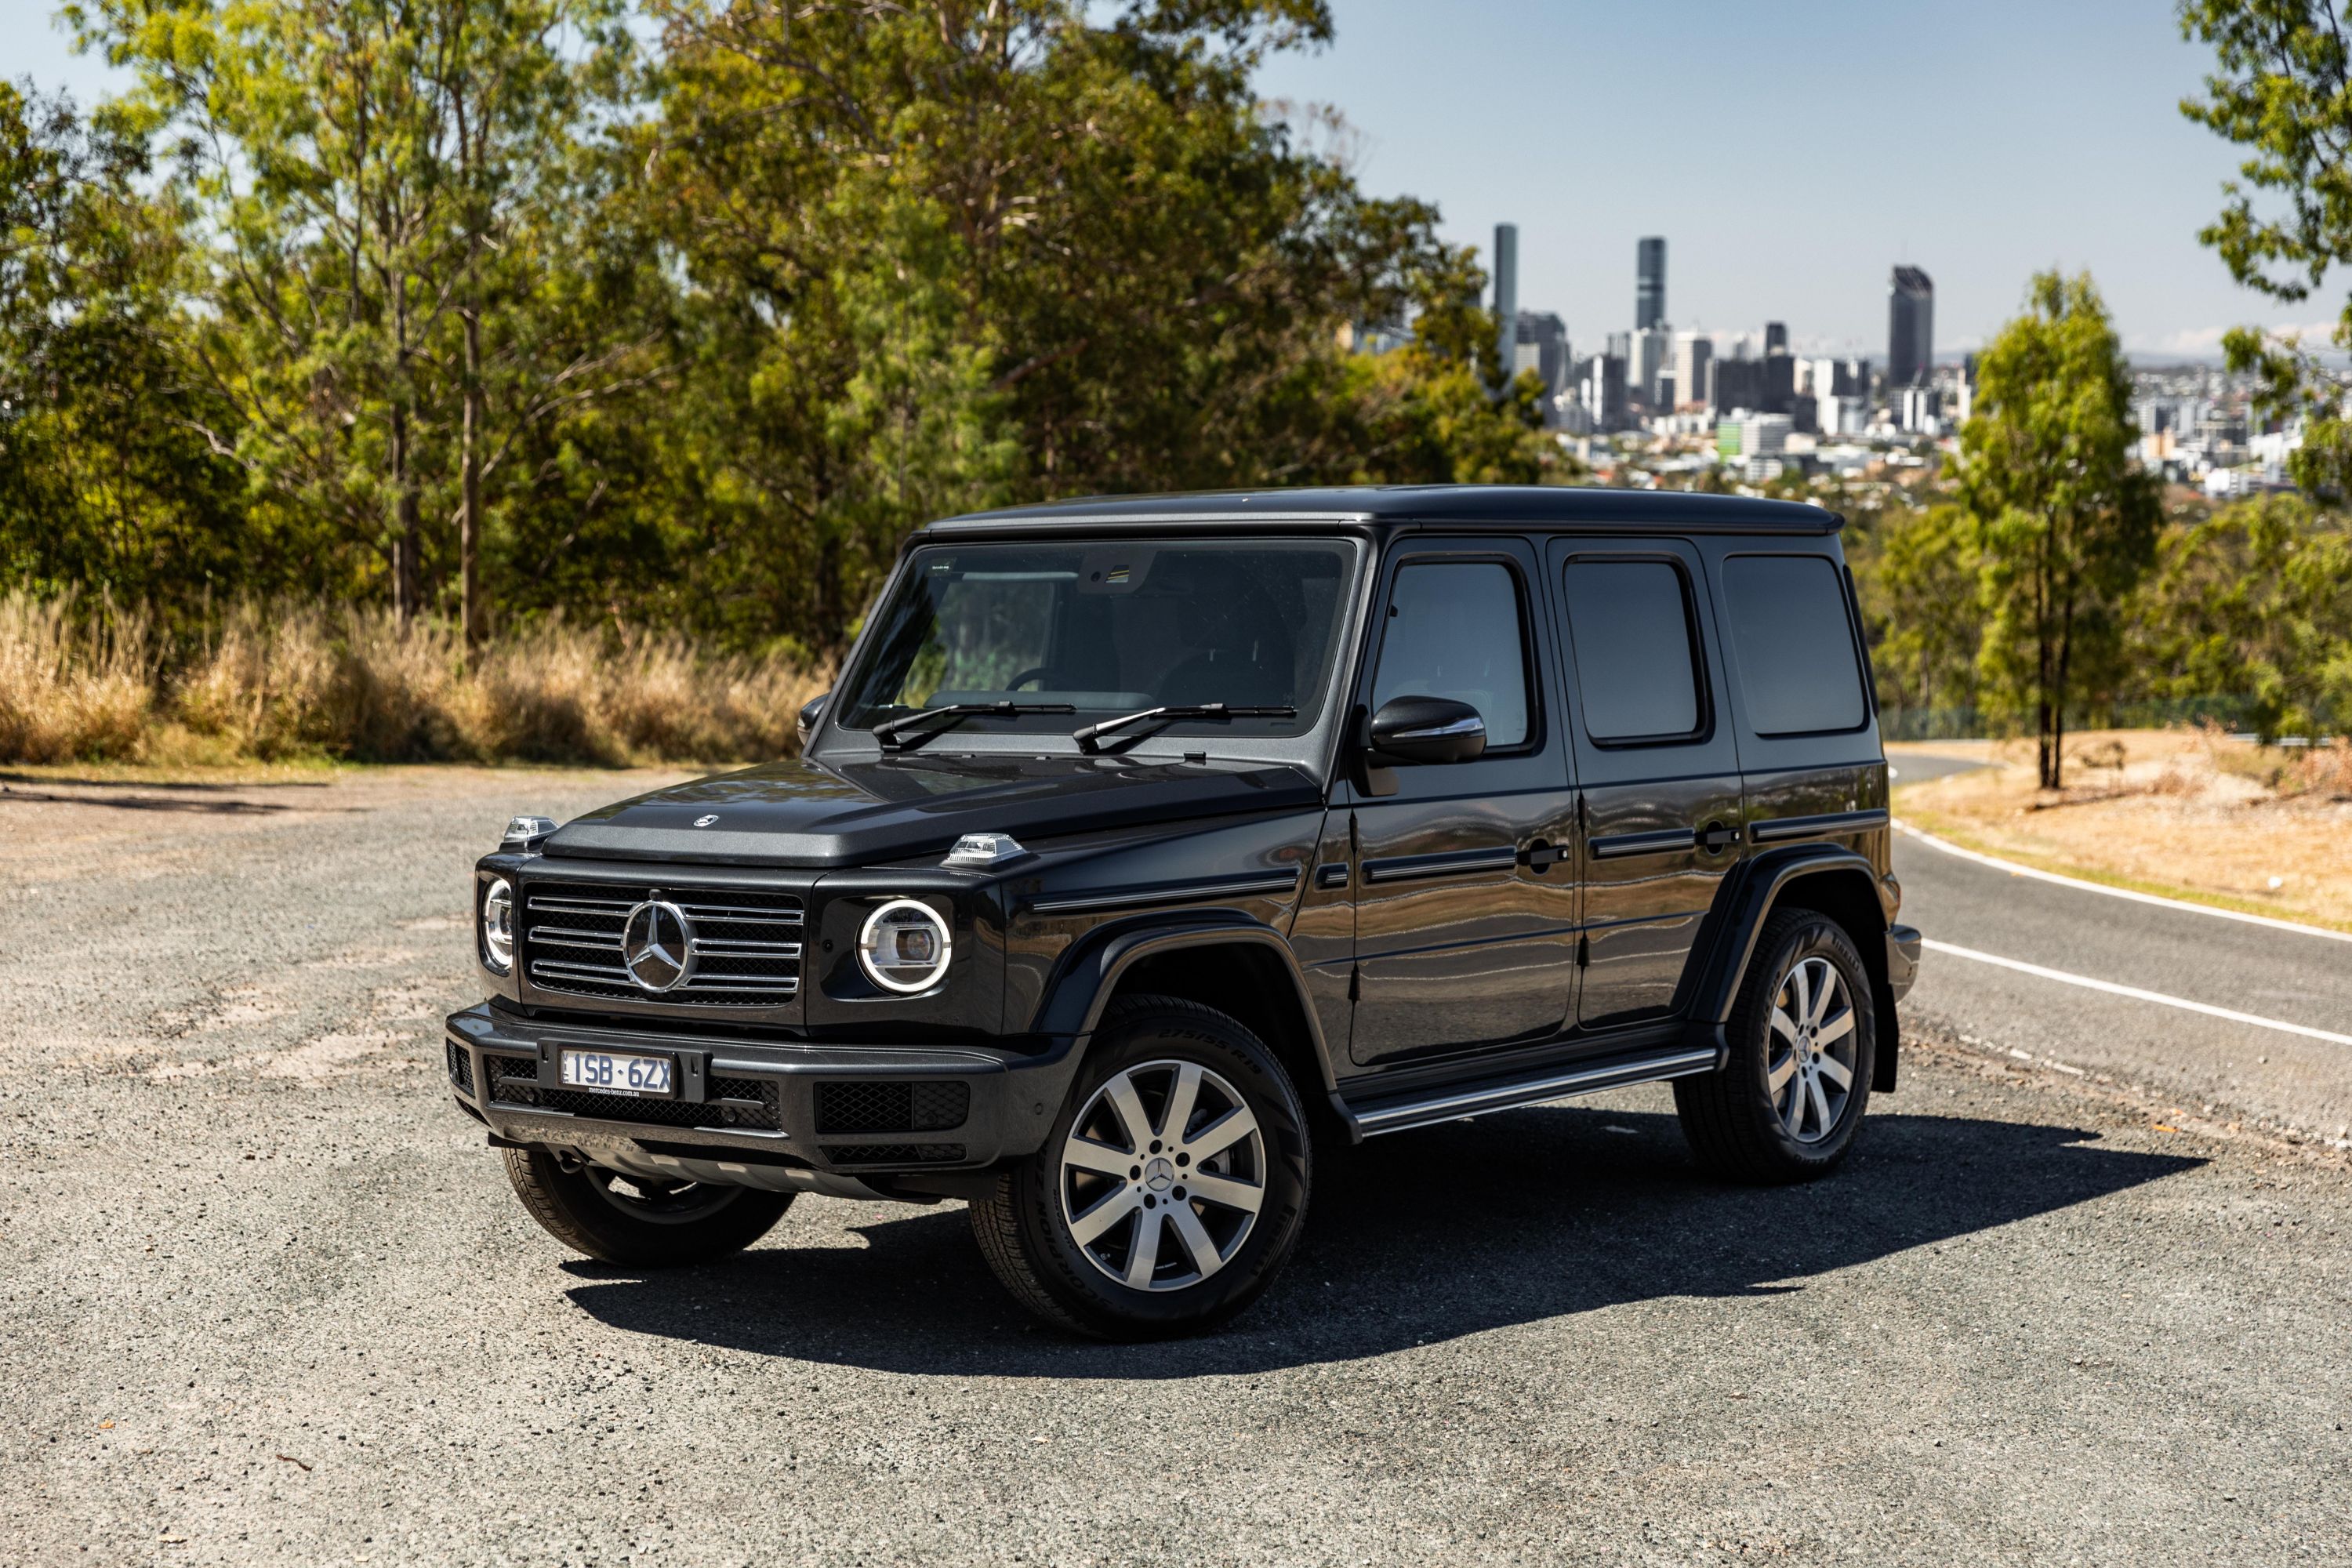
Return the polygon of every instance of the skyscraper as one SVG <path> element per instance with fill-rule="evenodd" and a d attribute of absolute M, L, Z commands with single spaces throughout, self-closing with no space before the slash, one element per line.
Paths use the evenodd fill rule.
<path fill-rule="evenodd" d="M 1663 237 L 1652 237 L 1637 240 L 1637 288 L 1635 329 L 1639 331 L 1663 326 L 1666 319 L 1666 242 Z"/>
<path fill-rule="evenodd" d="M 1513 374 L 1517 334 L 1517 228 L 1515 224 L 1504 223 L 1496 226 L 1494 246 L 1495 310 L 1497 321 L 1497 347 L 1498 356 L 1506 384 Z"/>
<path fill-rule="evenodd" d="M 1788 352 L 1788 334 L 1785 323 L 1780 321 L 1767 321 L 1764 331 L 1764 353 L 1766 357 Z"/>
<path fill-rule="evenodd" d="M 1893 268 L 1889 295 L 1890 316 L 1887 384 L 1893 390 L 1924 383 L 1932 364 L 1933 284 L 1922 268 L 1898 265 Z"/>
<path fill-rule="evenodd" d="M 1709 367 L 1713 353 L 1712 339 L 1705 333 L 1694 332 L 1678 333 L 1675 342 L 1674 375 L 1679 399 L 1685 403 L 1705 399 L 1709 383 Z"/>
<path fill-rule="evenodd" d="M 1565 324 L 1556 313 L 1521 310 L 1517 319 L 1515 354 L 1512 363 L 1513 374 L 1525 369 L 1536 369 L 1543 379 L 1547 394 L 1555 395 L 1568 389 L 1571 376 L 1569 360 L 1570 345 Z"/>

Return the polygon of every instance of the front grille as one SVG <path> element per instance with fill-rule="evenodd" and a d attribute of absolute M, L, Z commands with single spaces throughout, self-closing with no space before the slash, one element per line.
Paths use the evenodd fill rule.
<path fill-rule="evenodd" d="M 494 1091 L 502 1093 L 510 1082 L 518 1080 L 526 1083 L 536 1083 L 538 1076 L 538 1065 L 536 1058 L 491 1055 L 486 1058 Z"/>
<path fill-rule="evenodd" d="M 782 1130 L 781 1087 L 778 1081 L 721 1077 L 710 1080 L 711 1100 L 702 1104 L 562 1089 L 545 1089 L 523 1080 L 496 1079 L 498 1101 L 517 1107 L 622 1121 L 692 1128 L 748 1129 L 774 1131 Z"/>
<path fill-rule="evenodd" d="M 475 1091 L 470 1053 L 454 1040 L 445 1041 L 446 1052 L 447 1068 L 451 1081 L 465 1094 L 470 1095 Z"/>
<path fill-rule="evenodd" d="M 567 882 L 526 882 L 520 937 L 529 979 L 541 990 L 605 999 L 698 1005 L 760 1007 L 778 1005 L 794 997 L 799 987 L 803 906 L 798 894 L 761 889 L 667 888 Z M 675 903 L 692 923 L 689 972 L 684 983 L 666 992 L 646 991 L 635 982 L 622 963 L 623 931 L 631 910 L 651 898 Z"/>
<path fill-rule="evenodd" d="M 968 1117 L 971 1086 L 961 1081 L 820 1081 L 814 1090 L 815 1131 L 821 1135 L 849 1133 L 885 1133 L 943 1131 L 961 1126 Z"/>
<path fill-rule="evenodd" d="M 954 1163 L 965 1159 L 965 1146 L 959 1143 L 926 1143 L 922 1144 L 829 1144 L 821 1146 L 827 1159 L 836 1165 L 875 1164 Z"/>

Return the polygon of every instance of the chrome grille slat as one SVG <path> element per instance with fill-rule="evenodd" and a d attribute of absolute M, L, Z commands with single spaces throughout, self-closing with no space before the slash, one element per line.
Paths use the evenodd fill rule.
<path fill-rule="evenodd" d="M 610 883 L 525 887 L 520 934 L 525 975 L 535 987 L 554 996 L 580 998 L 580 1005 L 612 1000 L 708 1008 L 776 1008 L 791 1003 L 800 990 L 804 912 L 798 892 L 753 889 L 676 888 L 650 881 L 644 885 Z M 696 971 L 685 983 L 665 993 L 640 988 L 619 961 L 628 912 L 653 897 L 677 906 L 697 927 L 692 947 Z"/>

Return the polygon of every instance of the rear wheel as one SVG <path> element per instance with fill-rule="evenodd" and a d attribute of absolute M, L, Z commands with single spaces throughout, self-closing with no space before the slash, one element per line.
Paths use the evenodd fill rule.
<path fill-rule="evenodd" d="M 1287 1076 L 1261 1042 L 1236 1020 L 1202 1005 L 1173 998 L 1140 997 L 1116 1004 L 1045 1147 L 1000 1177 L 996 1193 L 971 1206 L 973 1231 L 992 1267 L 1017 1299 L 1049 1320 L 1096 1337 L 1135 1340 L 1201 1331 L 1232 1318 L 1262 1294 L 1293 1249 L 1303 1222 L 1312 1163 L 1303 1114 Z"/>
<path fill-rule="evenodd" d="M 1727 1030 L 1730 1058 L 1719 1072 L 1675 1080 L 1677 1109 L 1686 1138 L 1702 1163 L 1720 1174 L 1747 1182 L 1775 1183 L 1805 1179 L 1834 1168 L 1849 1149 L 1866 1105 L 1874 1065 L 1875 1023 L 1868 973 L 1843 927 L 1817 910 L 1778 910 L 1766 921 Z"/>
<path fill-rule="evenodd" d="M 752 1245 L 780 1220 L 794 1194 L 632 1176 L 583 1163 L 562 1161 L 548 1150 L 505 1150 L 506 1169 L 516 1193 L 534 1219 L 566 1246 L 603 1262 L 639 1268 L 683 1266 L 709 1260 Z"/>

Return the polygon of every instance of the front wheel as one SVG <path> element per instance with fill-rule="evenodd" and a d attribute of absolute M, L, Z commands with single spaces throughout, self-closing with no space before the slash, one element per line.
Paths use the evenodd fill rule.
<path fill-rule="evenodd" d="M 1181 999 L 1140 996 L 1115 1005 L 1044 1148 L 1000 1176 L 995 1192 L 971 1207 L 975 1237 L 994 1271 L 1016 1298 L 1048 1320 L 1096 1338 L 1137 1340 L 1202 1331 L 1237 1315 L 1269 1286 L 1300 1234 L 1311 1178 L 1311 1154 L 1302 1110 L 1286 1072 L 1252 1032 L 1226 1015 Z"/>
<path fill-rule="evenodd" d="M 1875 1023 L 1868 973 L 1844 928 L 1817 910 L 1778 910 L 1764 922 L 1727 1028 L 1728 1060 L 1719 1072 L 1675 1080 L 1677 1110 L 1687 1141 L 1704 1165 L 1735 1180 L 1769 1184 L 1805 1179 L 1833 1169 L 1850 1148 L 1866 1105 L 1874 1068 Z"/>
<path fill-rule="evenodd" d="M 599 1261 L 628 1267 L 658 1268 L 701 1263 L 750 1247 L 782 1219 L 793 1194 L 635 1177 L 579 1162 L 563 1162 L 544 1148 L 505 1150 L 509 1179 L 527 1210 L 545 1229 L 568 1247 Z"/>

